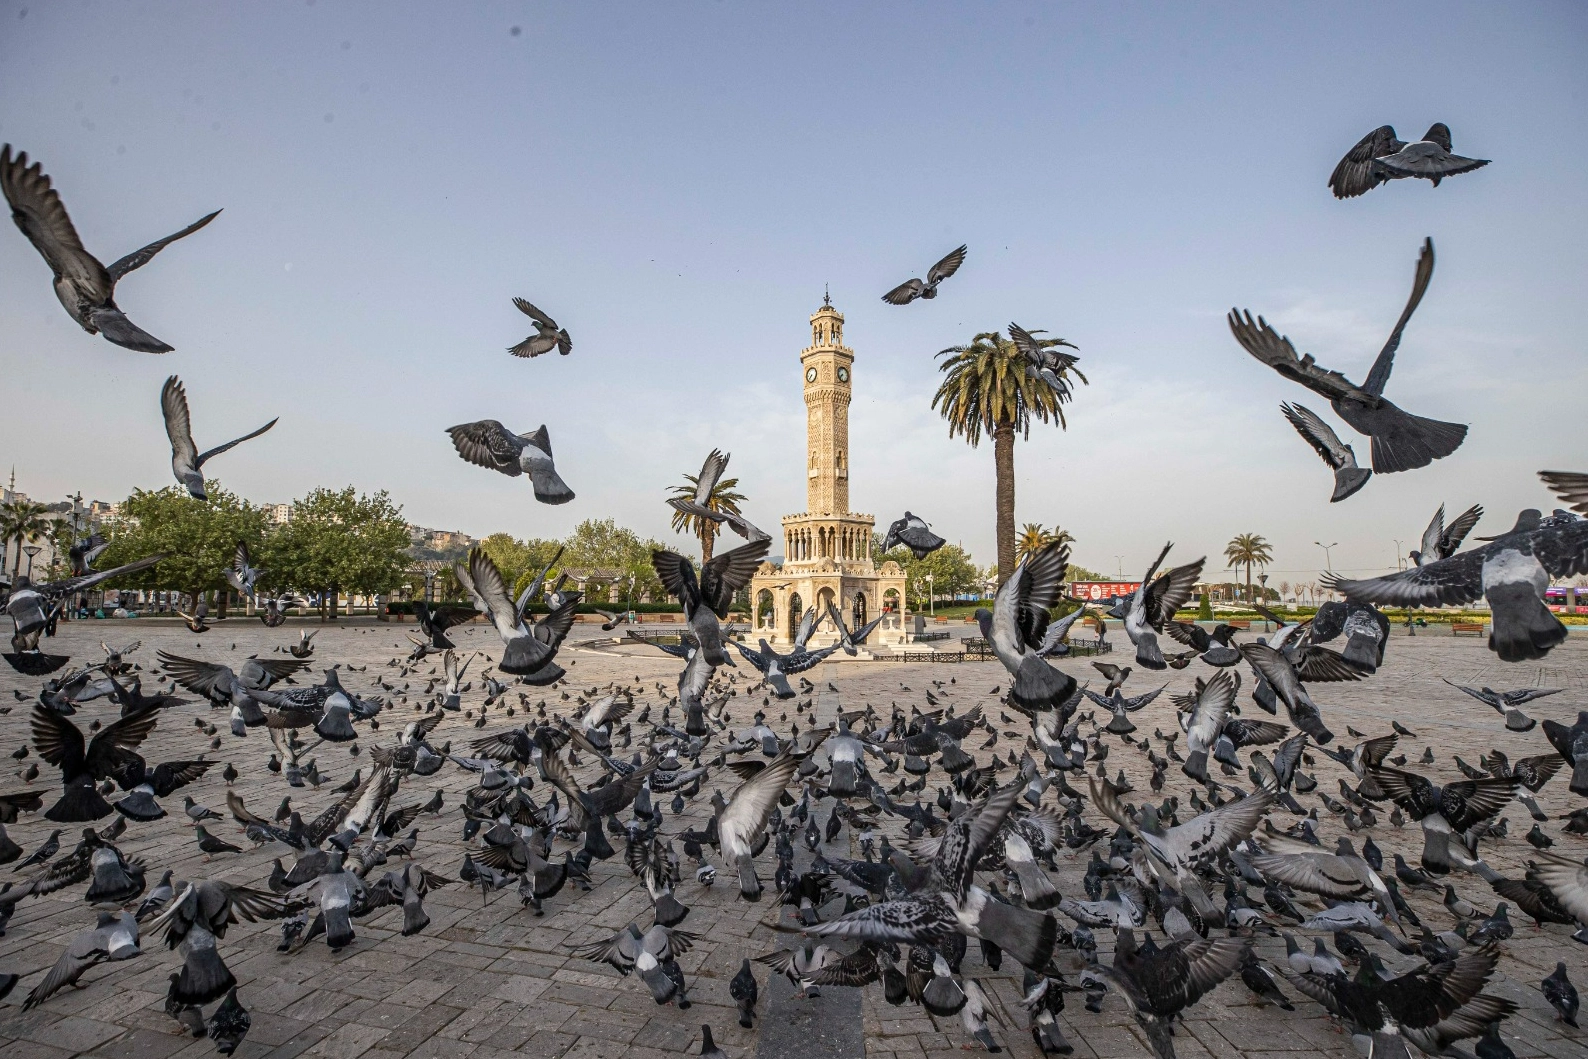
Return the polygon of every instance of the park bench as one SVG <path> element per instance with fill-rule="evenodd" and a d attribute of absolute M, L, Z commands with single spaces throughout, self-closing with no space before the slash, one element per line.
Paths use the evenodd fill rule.
<path fill-rule="evenodd" d="M 1250 619 L 1231 619 L 1224 623 L 1235 629 L 1244 630 L 1249 630 L 1252 624 Z"/>
<path fill-rule="evenodd" d="M 1451 625 L 1452 636 L 1459 635 L 1465 633 L 1469 633 L 1477 635 L 1482 635 L 1485 627 L 1483 623 L 1479 622 L 1453 622 Z"/>

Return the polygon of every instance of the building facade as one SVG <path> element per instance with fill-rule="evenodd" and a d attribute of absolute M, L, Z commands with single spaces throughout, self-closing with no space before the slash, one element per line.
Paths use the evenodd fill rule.
<path fill-rule="evenodd" d="M 851 512 L 848 413 L 853 387 L 854 351 L 843 344 L 843 317 L 827 299 L 811 318 L 812 340 L 799 356 L 807 411 L 806 466 L 807 510 L 782 518 L 784 564 L 763 563 L 750 585 L 754 635 L 780 645 L 791 643 L 805 610 L 812 607 L 825 616 L 829 603 L 836 606 L 852 629 L 882 615 L 885 620 L 869 640 L 871 644 L 897 644 L 904 640 L 905 576 L 896 562 L 886 561 L 879 570 L 870 558 L 874 516 Z M 814 646 L 832 642 L 837 635 L 829 622 L 810 640 Z"/>

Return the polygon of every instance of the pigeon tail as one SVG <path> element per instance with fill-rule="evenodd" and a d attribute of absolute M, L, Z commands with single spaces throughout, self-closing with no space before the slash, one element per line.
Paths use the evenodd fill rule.
<path fill-rule="evenodd" d="M 748 854 L 744 854 L 739 857 L 737 865 L 740 882 L 740 894 L 746 901 L 757 902 L 761 899 L 762 887 L 756 872 L 752 857 Z"/>
<path fill-rule="evenodd" d="M 1150 630 L 1143 633 L 1136 644 L 1136 659 L 1139 665 L 1152 670 L 1161 671 L 1167 668 L 1165 660 L 1158 643 L 1156 634 Z"/>
<path fill-rule="evenodd" d="M 1011 702 L 1018 708 L 1028 712 L 1040 712 L 1058 709 L 1075 692 L 1075 680 L 1067 674 L 1054 668 L 1038 656 L 1029 655 L 1022 660 L 1009 693 Z"/>
<path fill-rule="evenodd" d="M 1208 779 L 1207 766 L 1207 760 L 1208 756 L 1205 750 L 1195 750 L 1188 754 L 1181 771 L 1187 776 L 1201 783 L 1206 783 Z"/>
<path fill-rule="evenodd" d="M 1057 939 L 1057 922 L 1051 914 L 1013 906 L 988 898 L 978 913 L 976 924 L 979 937 L 997 946 L 1024 966 L 1039 972 L 1047 964 Z"/>
<path fill-rule="evenodd" d="M 654 908 L 654 920 L 656 924 L 670 928 L 675 926 L 688 916 L 690 909 L 679 901 L 669 892 L 656 898 Z"/>
<path fill-rule="evenodd" d="M 1385 401 L 1379 408 L 1367 414 L 1366 430 L 1372 437 L 1371 452 L 1373 472 L 1392 473 L 1425 467 L 1435 460 L 1450 455 L 1463 443 L 1468 429 L 1465 425 L 1448 423 L 1411 415 Z"/>
<path fill-rule="evenodd" d="M 1489 587 L 1485 594 L 1493 613 L 1493 623 L 1488 645 L 1502 661 L 1513 662 L 1543 658 L 1550 650 L 1567 638 L 1567 628 L 1548 610 L 1530 583 L 1513 582 Z"/>
<path fill-rule="evenodd" d="M 77 823 L 98 820 L 112 813 L 112 807 L 99 793 L 92 781 L 86 779 L 82 782 L 74 783 L 65 790 L 62 796 L 44 815 L 49 820 L 59 823 Z"/>
<path fill-rule="evenodd" d="M 171 984 L 168 998 L 184 1006 L 200 1006 L 225 995 L 237 982 L 214 947 L 209 948 L 188 951 L 181 972 Z"/>
<path fill-rule="evenodd" d="M 1334 503 L 1342 501 L 1353 495 L 1366 485 L 1373 473 L 1370 469 L 1355 467 L 1348 467 L 1335 470 L 1335 487 L 1329 502 Z"/>
<path fill-rule="evenodd" d="M 828 794 L 839 797 L 848 797 L 856 794 L 857 774 L 856 764 L 852 761 L 834 761 L 831 766 L 831 773 L 828 786 Z"/>
<path fill-rule="evenodd" d="M 345 908 L 331 908 L 324 913 L 327 942 L 330 948 L 334 950 L 346 947 L 354 940 L 354 934 L 348 912 Z"/>

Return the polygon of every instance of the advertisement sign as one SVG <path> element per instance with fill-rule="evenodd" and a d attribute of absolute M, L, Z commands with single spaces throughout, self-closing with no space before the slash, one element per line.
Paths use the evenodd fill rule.
<path fill-rule="evenodd" d="M 1084 602 L 1100 602 L 1114 596 L 1127 596 L 1135 592 L 1140 586 L 1141 582 L 1113 581 L 1077 581 L 1070 584 L 1069 591 L 1071 598 Z"/>

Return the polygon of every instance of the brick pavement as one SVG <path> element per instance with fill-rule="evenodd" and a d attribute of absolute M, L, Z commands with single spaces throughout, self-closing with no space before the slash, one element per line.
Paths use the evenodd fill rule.
<path fill-rule="evenodd" d="M 754 1055 L 760 1030 L 740 1030 L 725 985 L 743 958 L 771 950 L 776 942 L 761 924 L 777 907 L 740 902 L 731 878 L 705 889 L 686 876 L 678 896 L 694 910 L 681 927 L 703 937 L 681 961 L 690 982 L 691 1008 L 657 1007 L 639 982 L 569 956 L 564 943 L 588 941 L 648 916 L 648 901 L 618 858 L 596 864 L 589 893 L 567 886 L 536 918 L 509 890 L 488 897 L 454 884 L 425 899 L 433 924 L 411 939 L 399 936 L 400 912 L 389 909 L 355 924 L 358 941 L 337 955 L 318 942 L 291 956 L 277 952 L 275 923 L 234 925 L 220 946 L 254 1020 L 239 1056 L 415 1057 L 520 1055 L 612 1059 L 698 1051 L 700 1023 L 709 1023 L 729 1056 Z M 1347 724 L 1380 735 L 1392 715 L 1418 734 L 1401 745 L 1414 760 L 1430 744 L 1441 758 L 1428 774 L 1457 779 L 1451 753 L 1473 763 L 1492 746 L 1516 757 L 1548 750 L 1541 733 L 1508 733 L 1499 716 L 1447 687 L 1438 678 L 1503 687 L 1541 684 L 1570 690 L 1527 705 L 1533 716 L 1570 720 L 1587 701 L 1588 638 L 1575 636 L 1540 665 L 1503 666 L 1477 641 L 1429 632 L 1409 640 L 1397 629 L 1386 666 L 1369 682 L 1314 689 L 1328 720 L 1343 740 Z M 180 958 L 146 935 L 139 959 L 89 970 L 82 990 L 67 990 L 25 1015 L 20 1002 L 68 941 L 93 920 L 79 888 L 20 903 L 0 946 L 0 969 L 25 976 L 0 1010 L 0 1054 L 13 1057 L 209 1055 L 213 1044 L 181 1036 L 162 1008 L 166 982 Z M 1238 981 L 1221 986 L 1190 1011 L 1176 1039 L 1180 1056 L 1351 1056 L 1356 1052 L 1316 1005 L 1297 997 L 1294 1016 L 1259 1008 Z M 142 750 L 150 762 L 203 754 L 238 767 L 237 789 L 251 809 L 266 816 L 288 792 L 297 806 L 316 812 L 335 798 L 328 791 L 369 759 L 326 745 L 316 753 L 325 780 L 320 790 L 293 790 L 264 767 L 269 745 L 256 729 L 243 742 L 226 736 L 223 715 L 204 704 L 172 709 Z M 1584 1036 L 1555 1022 L 1536 985 L 1560 958 L 1588 986 L 1588 955 L 1561 926 L 1536 931 L 1516 915 L 1517 928 L 1490 989 L 1517 1001 L 1523 1010 L 1505 1025 L 1506 1039 L 1519 1056 L 1588 1056 Z M 949 665 L 854 663 L 826 664 L 808 676 L 838 684 L 845 707 L 921 704 L 929 680 L 950 681 L 938 694 L 961 710 L 980 702 L 1003 729 L 990 689 L 1006 682 L 996 663 Z M 156 648 L 227 662 L 297 640 L 297 623 L 269 631 L 253 620 L 232 619 L 201 639 L 167 622 L 91 622 L 66 625 L 51 647 L 93 661 L 101 638 L 145 641 L 135 660 L 151 665 Z M 160 870 L 262 886 L 274 854 L 269 848 L 204 861 L 180 811 L 181 793 L 165 801 L 175 818 L 130 826 L 118 845 Z M 969 1040 L 955 1018 L 936 1025 L 917 1007 L 891 1008 L 875 987 L 863 991 L 866 1054 L 880 1057 L 952 1054 Z M 421 817 L 417 861 L 453 877 L 461 860 L 457 806 L 471 779 L 450 768 L 409 782 L 399 800 L 445 790 L 449 809 L 440 817 Z M 614 680 L 673 683 L 677 661 L 647 648 L 598 649 L 574 644 L 563 652 L 575 689 Z M 317 637 L 316 668 L 334 661 L 371 666 L 349 686 L 368 689 L 411 626 L 343 622 Z M 1121 1000 L 1110 995 L 1100 1016 L 1088 1014 L 1075 997 L 1060 1021 L 1078 1056 L 1149 1055 Z M 1018 1005 L 1018 978 L 984 968 L 973 945 L 963 971 L 986 981 L 1005 1022 L 993 1034 L 1015 1056 L 1036 1055 Z M 4 670 L 0 683 L 0 749 L 8 753 L 27 738 L 26 717 L 39 681 Z M 1484 845 L 1486 859 L 1512 876 L 1532 849 L 1521 840 L 1532 821 L 1515 805 L 1509 839 Z M 458 743 L 523 721 L 494 710 L 485 730 L 453 714 L 434 737 Z M 1385 823 L 1372 832 L 1387 854 L 1421 849 L 1415 826 L 1398 833 Z M 1118 742 L 1108 762 L 1146 790 L 1146 760 Z M 1168 694 L 1132 718 L 1143 734 L 1175 724 Z M 218 767 L 189 789 L 199 801 L 224 813 L 225 786 Z M 30 852 L 52 828 L 35 812 L 7 829 Z M 1576 802 L 1558 776 L 1537 799 L 1553 817 Z M 1061 855 L 1057 885 L 1076 893 L 1086 857 Z M 1413 906 L 1436 931 L 1452 924 L 1439 903 L 1414 894 Z M 667 835 L 705 820 L 705 796 L 663 827 Z M 1453 878 L 1463 896 L 1492 908 L 1492 894 L 1474 877 Z M 375 741 L 390 742 L 396 721 L 411 715 L 413 697 L 387 715 Z M 1557 850 L 1588 856 L 1588 841 L 1561 833 L 1552 820 Z M 1342 769 L 1317 756 L 1319 788 L 1332 791 Z M 213 752 L 193 717 L 221 725 L 223 747 Z M 976 735 L 965 746 L 983 760 L 1016 744 L 1007 739 L 983 750 Z M 1199 667 L 1167 675 L 1171 692 L 1188 689 Z M 10 761 L 0 791 L 21 789 L 20 766 Z M 75 720 L 110 719 L 110 708 L 93 702 Z M 461 645 L 491 648 L 484 631 L 469 628 Z M 1125 690 L 1138 693 L 1156 685 L 1139 671 Z M 214 832 L 247 847 L 229 819 Z M 1282 944 L 1259 938 L 1261 956 L 1283 955 Z M 734 704 L 735 726 L 749 723 L 749 705 Z M 48 767 L 32 786 L 59 789 Z M 1063 666 L 1085 680 L 1088 664 L 1067 661 Z M 1189 790 L 1172 768 L 1168 792 Z M 1338 832 L 1326 815 L 1325 840 Z M 478 689 L 464 705 L 479 708 Z"/>

